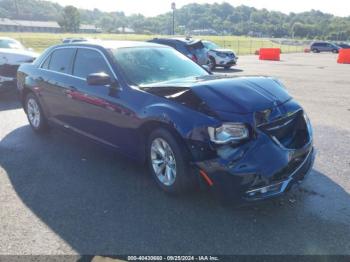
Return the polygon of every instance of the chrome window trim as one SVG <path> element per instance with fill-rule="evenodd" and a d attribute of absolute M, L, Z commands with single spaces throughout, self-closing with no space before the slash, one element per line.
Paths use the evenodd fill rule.
<path fill-rule="evenodd" d="M 71 46 L 63 46 L 55 48 L 49 52 L 41 62 L 38 67 L 41 71 L 42 70 L 50 72 L 57 73 L 62 75 L 69 76 L 79 79 L 84 80 L 86 80 L 86 78 L 83 78 L 75 76 L 71 74 L 64 73 L 51 70 L 42 68 L 42 66 L 43 64 L 50 55 L 57 50 L 66 49 L 73 49 L 71 48 L 78 49 L 87 49 L 91 50 L 96 51 L 101 55 L 107 64 L 108 67 L 113 75 L 114 79 L 118 81 L 118 78 L 115 73 L 113 69 L 103 52 L 98 49 L 93 47 L 79 46 L 78 45 L 74 46 L 73 45 Z"/>

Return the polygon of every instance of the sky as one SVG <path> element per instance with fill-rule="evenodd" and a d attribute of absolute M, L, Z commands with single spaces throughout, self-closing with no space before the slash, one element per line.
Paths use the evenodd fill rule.
<path fill-rule="evenodd" d="M 202 3 L 227 2 L 235 6 L 242 5 L 242 4 L 260 9 L 265 8 L 269 10 L 281 11 L 285 13 L 294 12 L 299 12 L 308 11 L 312 9 L 316 9 L 339 16 L 350 16 L 350 1 L 348 0 L 300 0 L 228 0 L 224 1 L 218 0 L 175 0 L 176 4 L 178 8 L 189 3 Z M 123 11 L 128 15 L 136 13 L 140 13 L 146 16 L 153 16 L 164 13 L 170 10 L 172 0 L 49 0 L 64 5 L 72 5 L 80 8 L 89 9 L 97 8 L 103 11 Z"/>

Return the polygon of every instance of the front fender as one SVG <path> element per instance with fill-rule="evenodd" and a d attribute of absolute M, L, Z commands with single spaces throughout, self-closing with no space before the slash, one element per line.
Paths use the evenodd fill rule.
<path fill-rule="evenodd" d="M 143 117 L 145 122 L 154 121 L 167 125 L 176 131 L 184 141 L 189 149 L 195 161 L 207 158 L 212 155 L 213 151 L 210 147 L 210 139 L 207 130 L 208 126 L 218 126 L 221 122 L 214 118 L 193 110 L 181 105 L 172 105 L 172 103 L 158 103 L 146 107 L 143 112 Z"/>

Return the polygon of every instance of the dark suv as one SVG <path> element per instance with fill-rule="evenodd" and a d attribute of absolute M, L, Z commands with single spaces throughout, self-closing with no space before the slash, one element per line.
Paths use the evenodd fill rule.
<path fill-rule="evenodd" d="M 207 51 L 201 40 L 196 40 L 185 38 L 155 38 L 149 41 L 150 42 L 165 45 L 172 47 L 183 54 L 190 58 L 198 64 L 201 65 L 208 65 L 210 61 L 209 60 Z"/>
<path fill-rule="evenodd" d="M 340 47 L 332 43 L 326 42 L 315 42 L 311 44 L 310 50 L 315 53 L 324 52 L 329 52 L 338 53 L 340 48 Z"/>

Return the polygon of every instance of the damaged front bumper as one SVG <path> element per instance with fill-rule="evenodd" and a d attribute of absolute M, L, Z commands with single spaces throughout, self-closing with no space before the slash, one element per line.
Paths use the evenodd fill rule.
<path fill-rule="evenodd" d="M 303 180 L 311 170 L 315 159 L 315 149 L 311 145 L 298 152 L 279 152 L 280 156 L 276 157 L 276 150 L 273 145 L 269 151 L 268 146 L 262 146 L 263 150 L 250 150 L 256 152 L 247 152 L 245 158 L 237 162 L 234 160 L 238 155 L 234 155 L 229 159 L 225 159 L 219 158 L 196 163 L 199 168 L 204 171 L 212 182 L 212 186 L 227 199 L 253 201 L 274 197 L 282 194 L 290 189 L 294 184 Z M 257 157 L 262 158 L 259 161 Z"/>
<path fill-rule="evenodd" d="M 297 148 L 290 148 L 286 147 L 285 137 L 280 136 L 280 141 L 274 137 L 279 135 L 274 127 L 273 129 L 270 124 L 258 131 L 257 138 L 237 147 L 228 145 L 221 147 L 217 149 L 217 158 L 198 162 L 196 164 L 200 170 L 202 170 L 210 181 L 213 188 L 224 198 L 235 201 L 255 201 L 278 196 L 289 190 L 294 184 L 303 180 L 312 169 L 315 157 L 315 150 L 313 146 L 311 126 L 309 122 L 303 122 L 302 112 L 300 111 L 291 117 L 296 119 L 294 123 L 287 119 L 285 121 L 290 127 L 278 123 L 281 129 L 293 128 L 295 130 L 294 126 L 301 125 L 296 121 L 301 121 L 306 125 L 301 134 L 295 133 L 298 141 L 289 143 Z M 273 134 L 261 130 L 265 129 L 273 130 Z M 284 132 L 287 130 L 280 130 Z"/>
<path fill-rule="evenodd" d="M 16 78 L 17 72 L 19 65 L 15 65 L 3 64 L 1 65 L 0 66 L 0 87 L 3 86 L 5 85 L 3 84 L 9 84 L 14 83 L 16 82 Z"/>

